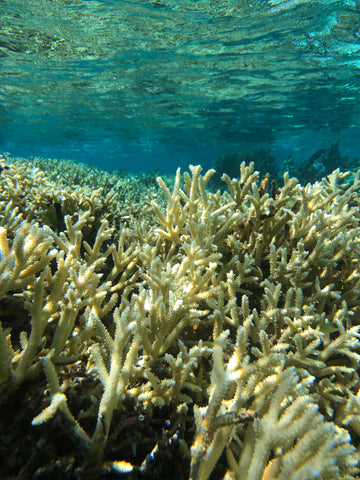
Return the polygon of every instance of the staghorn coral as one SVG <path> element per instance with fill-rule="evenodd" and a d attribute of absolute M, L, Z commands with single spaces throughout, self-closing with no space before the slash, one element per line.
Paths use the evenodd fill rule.
<path fill-rule="evenodd" d="M 65 431 L 64 447 L 52 446 L 57 463 L 33 451 L 32 460 L 19 467 L 19 478 L 64 475 L 68 478 L 99 478 L 120 474 L 126 478 L 189 478 L 197 480 L 212 478 L 261 480 L 276 479 L 355 479 L 358 473 L 360 424 L 359 363 L 359 274 L 359 173 L 349 181 L 349 175 L 336 171 L 322 181 L 303 187 L 285 173 L 283 188 L 266 192 L 267 184 L 260 184 L 253 165 L 241 164 L 238 180 L 222 175 L 228 191 L 212 193 L 206 188 L 214 170 L 201 174 L 201 167 L 190 167 L 182 179 L 178 170 L 172 192 L 161 178 L 157 179 L 167 203 L 152 201 L 152 216 L 133 213 L 131 222 L 112 218 L 120 208 L 115 195 L 105 198 L 83 185 L 75 194 L 63 189 L 62 205 L 69 205 L 62 229 L 42 223 L 43 205 L 58 195 L 57 184 L 30 165 L 4 163 L 1 173 L 0 286 L 0 399 L 4 409 L 25 390 L 28 397 L 29 434 L 53 444 L 54 432 Z M 15 320 L 16 309 L 9 306 L 13 301 L 21 301 L 21 315 Z M 48 399 L 38 400 L 44 390 L 48 388 Z M 10 464 L 5 467 L 5 478 L 10 477 Z M 111 213 L 104 207 L 111 197 Z M 36 386 L 31 390 L 27 387 L 29 378 Z M 77 447 L 66 450 L 66 442 Z M 20 187 L 27 195 L 19 197 Z"/>
<path fill-rule="evenodd" d="M 249 164 L 252 162 L 256 165 L 261 176 L 269 175 L 276 180 L 280 179 L 279 173 L 279 168 L 275 159 L 271 154 L 270 150 L 261 148 L 249 151 L 244 151 L 228 152 L 217 157 L 213 165 L 213 166 L 216 171 L 210 183 L 217 188 L 223 189 L 224 185 L 221 181 L 221 177 L 224 173 L 231 177 L 235 177 L 238 176 L 238 172 L 241 164 Z"/>
<path fill-rule="evenodd" d="M 158 188 L 155 172 L 141 173 L 132 176 L 123 170 L 109 172 L 83 163 L 79 163 L 67 160 L 44 159 L 40 157 L 33 157 L 30 164 L 46 175 L 46 179 L 52 183 L 52 191 L 56 185 L 56 189 L 65 190 L 64 200 L 69 201 L 70 193 L 78 192 L 84 198 L 83 192 L 90 193 L 98 199 L 99 192 L 106 197 L 103 207 L 108 213 L 108 217 L 113 222 L 123 220 L 130 222 L 135 217 L 147 215 L 147 207 L 154 198 L 159 202 L 163 203 L 162 191 Z M 16 165 L 20 166 L 27 162 L 26 160 L 12 159 Z M 172 184 L 172 179 L 166 178 L 167 183 Z M 65 214 L 70 213 L 72 209 L 66 209 Z"/>

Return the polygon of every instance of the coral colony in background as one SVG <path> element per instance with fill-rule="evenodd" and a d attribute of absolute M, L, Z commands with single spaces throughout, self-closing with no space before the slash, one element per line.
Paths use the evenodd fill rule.
<path fill-rule="evenodd" d="M 198 165 L 170 180 L 145 175 L 137 177 L 101 172 L 85 165 L 36 159 L 31 162 L 2 157 L 0 169 L 0 375 L 1 479 L 101 479 L 106 478 L 264 480 L 359 479 L 360 394 L 359 373 L 360 345 L 360 175 L 335 171 L 318 181 L 304 185 L 285 172 L 281 184 L 255 171 L 253 163 L 241 162 L 235 176 L 221 175 L 222 189 L 210 188 L 214 170 L 203 172 Z"/>

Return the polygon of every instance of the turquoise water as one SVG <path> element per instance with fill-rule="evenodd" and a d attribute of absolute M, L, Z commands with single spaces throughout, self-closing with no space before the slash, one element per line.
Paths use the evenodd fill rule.
<path fill-rule="evenodd" d="M 170 173 L 178 166 L 186 167 L 190 163 L 211 167 L 217 157 L 231 151 L 267 148 L 280 164 L 291 155 L 297 163 L 308 159 L 317 149 L 329 147 L 334 140 L 339 140 L 341 154 L 359 157 L 360 119 L 359 85 L 360 75 L 360 1 L 305 0 L 145 1 L 1 0 L 0 5 L 0 150 L 19 156 L 38 156 L 86 161 L 108 168 L 126 168 L 132 172 L 157 169 Z"/>

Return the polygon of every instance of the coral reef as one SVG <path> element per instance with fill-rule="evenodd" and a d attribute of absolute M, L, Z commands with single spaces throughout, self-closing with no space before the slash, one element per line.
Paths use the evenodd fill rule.
<path fill-rule="evenodd" d="M 240 178 L 221 176 L 227 191 L 211 193 L 207 187 L 215 170 L 203 173 L 198 165 L 181 175 L 178 170 L 173 187 L 158 177 L 158 188 L 122 213 L 120 182 L 106 192 L 94 185 L 73 187 L 53 180 L 30 163 L 2 158 L 0 168 L 0 390 L 2 435 L 0 449 L 3 478 L 147 478 L 267 480 L 356 479 L 359 472 L 360 401 L 359 384 L 360 291 L 359 178 L 336 170 L 320 182 L 303 186 L 284 173 L 283 186 L 267 192 L 268 183 L 260 182 L 253 163 L 240 165 Z M 48 205 L 58 205 L 54 220 L 49 222 Z"/>

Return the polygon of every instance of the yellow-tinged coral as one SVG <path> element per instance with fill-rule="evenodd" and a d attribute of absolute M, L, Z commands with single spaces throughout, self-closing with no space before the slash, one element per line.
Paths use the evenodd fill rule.
<path fill-rule="evenodd" d="M 77 167 L 65 188 L 29 163 L 2 161 L 0 179 L 0 395 L 3 406 L 26 386 L 28 378 L 39 385 L 29 397 L 33 399 L 40 394 L 43 370 L 49 390 L 48 402 L 31 410 L 33 429 L 49 436 L 46 422 L 57 422 L 78 445 L 68 467 L 76 478 L 101 478 L 110 471 L 133 478 L 135 474 L 166 478 L 167 461 L 172 460 L 177 478 L 200 480 L 212 478 L 260 480 L 279 479 L 355 479 L 359 472 L 360 402 L 359 374 L 360 300 L 360 189 L 359 174 L 352 176 L 336 171 L 323 181 L 303 187 L 285 174 L 283 187 L 266 192 L 267 182 L 260 183 L 253 165 L 241 164 L 239 180 L 223 176 L 229 191 L 213 193 L 206 188 L 213 171 L 201 175 L 201 167 L 193 167 L 182 176 L 177 171 L 173 192 L 161 178 L 157 179 L 160 190 L 146 200 L 145 215 L 140 217 L 140 203 L 121 214 L 120 183 L 106 195 L 83 184 L 74 193 L 69 186 L 81 169 Z M 36 459 L 25 473 L 33 476 L 44 468 Z M 56 205 L 56 220 L 48 222 L 48 205 Z M 95 180 L 89 167 L 85 168 L 92 188 Z M 143 443 L 141 429 L 149 436 L 148 443 Z"/>

